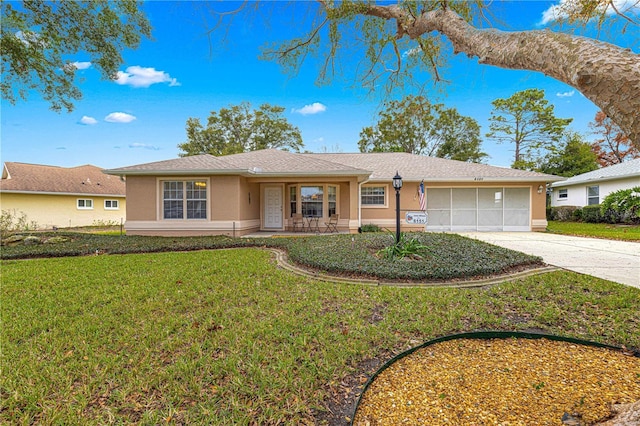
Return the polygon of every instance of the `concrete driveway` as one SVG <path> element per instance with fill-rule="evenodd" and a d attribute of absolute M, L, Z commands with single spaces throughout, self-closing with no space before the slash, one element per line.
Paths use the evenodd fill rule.
<path fill-rule="evenodd" d="M 545 263 L 573 271 L 640 288 L 640 243 L 559 235 L 539 232 L 464 232 L 458 234 L 483 241 L 499 246 L 542 257 Z"/>

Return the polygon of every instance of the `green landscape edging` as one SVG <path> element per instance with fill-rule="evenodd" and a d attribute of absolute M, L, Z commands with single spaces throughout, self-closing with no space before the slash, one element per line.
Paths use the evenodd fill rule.
<path fill-rule="evenodd" d="M 448 335 L 433 339 L 414 347 L 395 356 L 383 364 L 369 379 L 364 386 L 357 401 L 349 424 L 353 426 L 356 414 L 362 399 L 365 393 L 376 378 L 380 374 L 397 361 L 411 354 L 420 349 L 442 342 L 458 339 L 493 339 L 497 338 L 501 339 L 512 338 L 539 339 L 544 338 L 550 340 L 559 341 L 589 346 L 609 349 L 619 351 L 624 350 L 620 347 L 576 338 L 541 333 L 510 331 L 481 331 L 477 332 L 468 332 Z M 640 358 L 640 351 L 630 351 L 634 356 Z"/>

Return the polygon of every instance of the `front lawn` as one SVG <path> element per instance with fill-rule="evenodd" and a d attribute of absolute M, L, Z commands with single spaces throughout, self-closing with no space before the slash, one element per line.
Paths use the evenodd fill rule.
<path fill-rule="evenodd" d="M 600 238 L 617 240 L 640 241 L 640 225 L 607 224 L 603 223 L 569 222 L 559 221 L 549 221 L 547 227 L 547 231 L 552 233 L 578 236 Z"/>
<path fill-rule="evenodd" d="M 394 235 L 387 233 L 370 233 L 355 235 L 326 235 L 319 237 L 312 236 L 289 238 L 261 238 L 251 239 L 223 237 L 155 237 L 100 235 L 81 233 L 44 233 L 35 235 L 45 243 L 28 245 L 21 244 L 4 247 L 0 255 L 5 259 L 159 252 L 248 247 L 267 247 L 285 249 L 289 254 L 289 258 L 300 265 L 335 274 L 393 280 L 435 280 L 469 278 L 498 274 L 541 264 L 541 258 L 517 252 L 453 234 L 435 233 L 421 233 L 409 234 L 411 238 L 416 238 L 426 247 L 417 259 L 387 259 L 377 253 L 394 242 Z"/>
<path fill-rule="evenodd" d="M 322 283 L 278 269 L 270 252 L 253 248 L 226 250 L 91 256 L 2 261 L 1 312 L 0 424 L 161 424 L 347 424 L 357 389 L 381 362 L 428 339 L 456 332 L 490 329 L 507 330 L 541 329 L 548 332 L 640 349 L 640 290 L 574 273 L 554 272 L 482 289 L 401 288 Z"/>

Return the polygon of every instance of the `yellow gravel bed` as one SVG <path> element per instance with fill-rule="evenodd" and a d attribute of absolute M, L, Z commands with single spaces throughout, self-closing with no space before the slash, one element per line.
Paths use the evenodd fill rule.
<path fill-rule="evenodd" d="M 401 425 L 563 425 L 563 416 L 567 423 L 589 425 L 607 419 L 611 414 L 611 405 L 615 403 L 628 403 L 640 400 L 640 358 L 614 350 L 546 339 L 507 338 L 503 339 L 455 339 L 430 345 L 398 360 L 379 374 L 366 390 L 360 402 L 354 421 L 356 426 Z"/>

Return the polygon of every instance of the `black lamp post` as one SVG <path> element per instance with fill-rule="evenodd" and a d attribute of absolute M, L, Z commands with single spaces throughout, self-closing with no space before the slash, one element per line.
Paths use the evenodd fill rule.
<path fill-rule="evenodd" d="M 393 178 L 393 186 L 395 190 L 396 196 L 396 246 L 400 241 L 400 189 L 402 188 L 403 182 L 401 177 L 397 171 L 395 176 Z"/>

